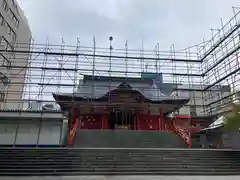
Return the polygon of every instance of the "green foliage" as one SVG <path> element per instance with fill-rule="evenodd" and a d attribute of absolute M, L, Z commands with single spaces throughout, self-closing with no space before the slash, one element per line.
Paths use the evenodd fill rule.
<path fill-rule="evenodd" d="M 240 115 L 238 114 L 237 114 L 227 117 L 227 120 L 225 126 L 224 124 L 224 128 L 228 131 L 235 131 L 239 129 L 240 127 Z"/>
<path fill-rule="evenodd" d="M 227 118 L 226 123 L 224 127 L 226 128 L 226 130 L 230 131 L 234 131 L 239 130 L 240 126 L 240 104 L 238 103 L 232 103 L 232 110 L 231 114 L 227 117 L 226 116 L 226 120 Z M 239 91 L 236 95 L 239 100 L 240 94 L 240 93 Z"/>

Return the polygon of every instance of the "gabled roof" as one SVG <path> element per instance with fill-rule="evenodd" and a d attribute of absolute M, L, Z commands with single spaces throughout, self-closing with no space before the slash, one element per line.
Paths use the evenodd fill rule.
<path fill-rule="evenodd" d="M 84 80 L 80 80 L 77 92 L 73 93 L 63 93 L 53 94 L 54 98 L 64 111 L 72 107 L 71 103 L 75 103 L 78 102 L 82 103 L 87 102 L 99 102 L 104 103 L 109 101 L 109 97 L 114 99 L 114 98 L 122 93 L 126 93 L 133 94 L 129 96 L 134 98 L 136 103 L 141 102 L 158 105 L 161 106 L 168 103 L 168 110 L 165 110 L 165 113 L 169 113 L 178 109 L 188 102 L 189 100 L 188 98 L 180 97 L 168 96 L 162 93 L 156 86 L 151 79 L 134 78 L 114 77 L 89 76 L 88 76 L 84 76 Z"/>
<path fill-rule="evenodd" d="M 123 90 L 123 88 L 121 88 L 122 85 L 126 85 L 129 87 L 124 89 L 126 91 L 126 90 L 130 91 L 134 91 L 138 92 L 148 99 L 153 100 L 161 100 L 166 98 L 164 97 L 168 97 L 165 94 L 161 93 L 161 91 L 155 87 L 152 87 L 152 86 L 148 84 L 144 84 L 127 82 L 120 82 L 115 81 L 109 82 L 105 81 L 101 81 L 101 82 L 94 83 L 96 82 L 90 83 L 85 83 L 81 85 L 79 85 L 78 92 L 74 95 L 80 96 L 84 98 L 91 99 L 97 99 L 105 95 L 109 92 L 112 92 L 116 90 Z M 170 97 L 173 98 L 175 97 Z"/>
<path fill-rule="evenodd" d="M 222 116 L 220 117 L 206 128 L 202 129 L 201 130 L 201 131 L 205 131 L 212 130 L 223 127 L 225 123 L 226 119 L 224 116 Z"/>
<path fill-rule="evenodd" d="M 109 96 L 109 95 L 113 94 L 117 92 L 123 91 L 135 94 L 136 95 L 143 98 L 145 102 L 156 103 L 171 103 L 169 104 L 175 103 L 181 105 L 181 104 L 185 104 L 190 100 L 187 98 L 176 97 L 170 96 L 166 96 L 165 94 L 161 93 L 159 89 L 152 87 L 153 88 L 147 87 L 137 87 L 132 84 L 125 82 L 122 83 L 118 82 L 118 86 L 117 87 L 112 84 L 108 86 L 102 84 L 101 86 L 91 85 L 92 86 L 83 84 L 79 87 L 78 92 L 74 93 L 65 93 L 53 94 L 53 97 L 58 101 L 60 97 L 62 102 L 63 100 L 69 101 L 67 100 L 82 101 L 94 100 L 97 101 L 107 101 Z"/>

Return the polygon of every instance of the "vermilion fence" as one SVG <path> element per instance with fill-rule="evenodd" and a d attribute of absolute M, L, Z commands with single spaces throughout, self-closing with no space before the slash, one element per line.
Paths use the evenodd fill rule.
<path fill-rule="evenodd" d="M 79 120 L 76 118 L 73 126 L 68 135 L 68 145 L 72 145 L 73 143 L 74 137 L 75 139 L 76 132 L 79 126 Z"/>

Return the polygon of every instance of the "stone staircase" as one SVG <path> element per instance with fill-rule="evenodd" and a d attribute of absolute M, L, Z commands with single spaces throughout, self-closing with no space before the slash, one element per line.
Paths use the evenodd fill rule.
<path fill-rule="evenodd" d="M 121 130 L 117 130 L 113 131 L 109 130 L 104 131 L 102 130 L 84 130 L 78 129 L 74 141 L 73 146 L 77 147 L 92 148 L 148 148 L 183 148 L 187 146 L 182 139 L 173 132 L 165 131 L 137 131 Z"/>
<path fill-rule="evenodd" d="M 236 151 L 218 150 L 177 149 L 153 149 L 143 148 L 139 149 L 135 148 L 128 149 L 120 148 L 103 148 L 99 149 L 95 148 L 88 149 L 72 148 L 45 148 L 47 149 L 27 148 L 18 149 L 12 148 L 2 148 L 0 151 L 0 176 L 49 176 L 56 175 L 60 176 L 83 175 L 206 175 L 240 175 L 240 152 Z"/>

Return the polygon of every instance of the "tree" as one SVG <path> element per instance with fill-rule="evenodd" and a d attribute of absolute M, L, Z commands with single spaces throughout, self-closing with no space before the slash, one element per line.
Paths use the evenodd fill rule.
<path fill-rule="evenodd" d="M 227 117 L 225 118 L 227 119 L 226 123 L 224 127 L 227 129 L 225 130 L 232 131 L 239 131 L 240 127 L 240 102 L 233 102 L 231 106 L 232 106 L 232 110 L 231 114 Z M 236 93 L 236 96 L 239 101 L 240 97 L 240 92 Z"/>

